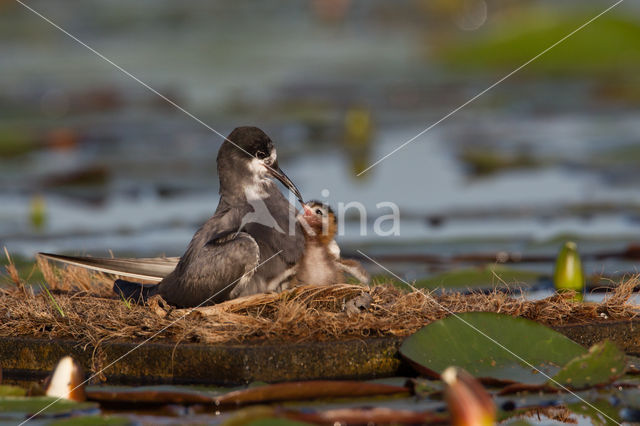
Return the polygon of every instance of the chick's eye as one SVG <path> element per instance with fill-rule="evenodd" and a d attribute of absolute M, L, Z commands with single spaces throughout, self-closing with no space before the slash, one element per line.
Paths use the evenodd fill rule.
<path fill-rule="evenodd" d="M 256 153 L 256 157 L 260 159 L 263 159 L 269 156 L 263 151 L 259 151 Z"/>

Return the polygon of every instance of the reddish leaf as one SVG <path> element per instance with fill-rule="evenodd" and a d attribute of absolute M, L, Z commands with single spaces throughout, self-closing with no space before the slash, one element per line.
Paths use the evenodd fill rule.
<path fill-rule="evenodd" d="M 306 381 L 304 382 L 290 382 L 264 386 L 231 392 L 217 398 L 216 402 L 220 404 L 246 404 L 273 401 L 298 400 L 337 397 L 356 397 L 408 393 L 409 389 L 405 387 L 374 383 L 351 381 Z"/>
<path fill-rule="evenodd" d="M 128 388 L 106 387 L 104 388 L 89 388 L 86 392 L 88 400 L 104 402 L 138 403 L 161 404 L 168 404 L 172 403 L 183 404 L 215 403 L 216 397 L 203 392 L 193 390 L 170 387 L 156 387 Z"/>

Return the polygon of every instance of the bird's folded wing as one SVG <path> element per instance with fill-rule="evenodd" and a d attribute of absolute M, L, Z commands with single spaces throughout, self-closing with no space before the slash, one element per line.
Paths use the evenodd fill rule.
<path fill-rule="evenodd" d="M 131 278 L 140 279 L 155 282 L 159 282 L 166 276 L 174 270 L 180 259 L 175 257 L 141 258 L 103 258 L 80 256 L 70 256 L 45 253 L 38 253 L 39 257 L 89 269 Z"/>

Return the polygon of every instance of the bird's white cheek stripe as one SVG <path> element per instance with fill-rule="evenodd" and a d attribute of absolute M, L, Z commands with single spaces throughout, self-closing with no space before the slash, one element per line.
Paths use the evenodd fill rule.
<path fill-rule="evenodd" d="M 256 158 L 252 158 L 249 164 L 249 170 L 252 175 L 262 177 L 266 175 L 267 170 L 262 160 Z"/>
<path fill-rule="evenodd" d="M 246 186 L 244 189 L 247 200 L 261 200 L 265 198 L 268 194 L 266 187 L 266 182 L 259 182 Z"/>

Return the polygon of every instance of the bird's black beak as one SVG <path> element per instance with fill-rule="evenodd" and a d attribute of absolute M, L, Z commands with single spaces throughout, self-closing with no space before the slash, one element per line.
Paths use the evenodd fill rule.
<path fill-rule="evenodd" d="M 278 167 L 277 161 L 271 166 L 264 164 L 271 176 L 277 179 L 291 191 L 297 198 L 300 203 L 305 204 L 299 190 L 283 171 Z"/>

